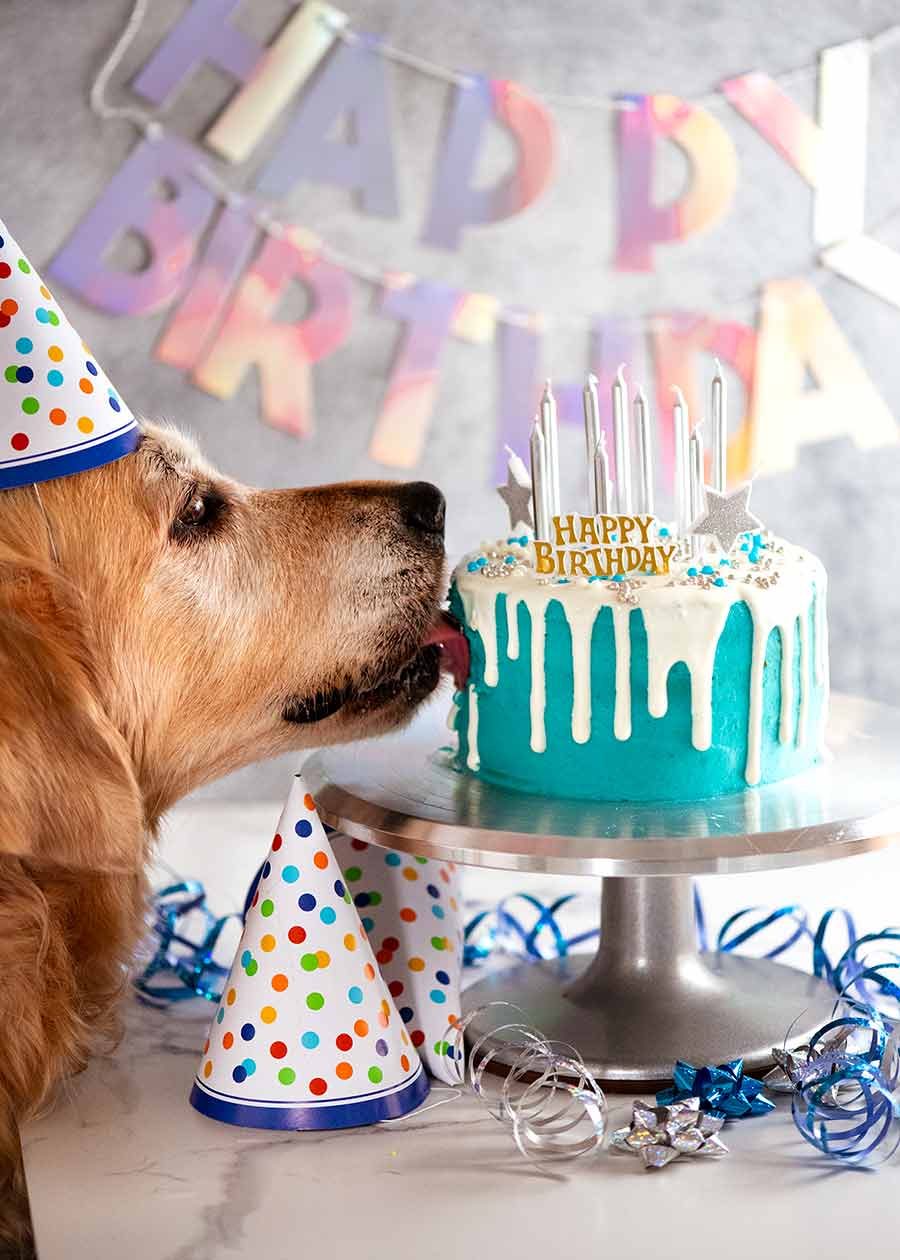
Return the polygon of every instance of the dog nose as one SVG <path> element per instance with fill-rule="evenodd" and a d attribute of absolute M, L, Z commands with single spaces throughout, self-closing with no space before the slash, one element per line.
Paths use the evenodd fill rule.
<path fill-rule="evenodd" d="M 427 482 L 411 482 L 402 486 L 399 492 L 400 508 L 403 521 L 410 530 L 431 535 L 443 534 L 445 521 L 445 498 L 437 487 Z"/>

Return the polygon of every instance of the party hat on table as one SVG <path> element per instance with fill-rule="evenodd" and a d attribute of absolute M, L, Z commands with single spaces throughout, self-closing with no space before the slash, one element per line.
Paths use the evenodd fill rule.
<path fill-rule="evenodd" d="M 427 1077 L 382 977 L 303 778 L 296 776 L 246 918 L 242 938 L 210 1031 L 190 1097 L 193 1107 L 212 1118 L 247 1127 L 290 1129 L 331 1129 L 366 1124 L 403 1115 L 421 1103 L 428 1093 Z"/>
<path fill-rule="evenodd" d="M 446 1031 L 460 1014 L 460 972 L 462 961 L 462 919 L 458 869 L 455 864 L 380 848 L 335 832 L 331 837 L 333 848 L 384 977 L 412 1041 L 432 1074 L 441 1075 L 440 1059 L 447 1052 Z"/>
<path fill-rule="evenodd" d="M 134 418 L 11 235 L 0 220 L 0 382 L 0 489 L 36 483 L 97 467 L 131 452 L 141 436 Z"/>

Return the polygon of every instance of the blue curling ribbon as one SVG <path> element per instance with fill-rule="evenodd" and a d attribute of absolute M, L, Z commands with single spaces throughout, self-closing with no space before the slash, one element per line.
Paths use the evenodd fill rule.
<path fill-rule="evenodd" d="M 186 880 L 165 887 L 153 896 L 153 929 L 156 939 L 155 952 L 140 974 L 132 980 L 141 1000 L 159 1006 L 196 997 L 216 1003 L 221 995 L 222 984 L 230 969 L 233 951 L 226 951 L 226 958 L 220 961 L 216 954 L 228 923 L 239 916 L 232 914 L 217 917 L 207 908 L 205 888 L 198 881 Z M 197 940 L 196 927 L 199 920 L 200 934 Z M 177 983 L 172 983 L 164 977 L 173 977 Z"/>
<path fill-rule="evenodd" d="M 555 916 L 564 906 L 575 900 L 577 894 L 565 894 L 546 905 L 529 893 L 517 893 L 503 899 L 494 908 L 479 911 L 464 927 L 463 965 L 474 965 L 488 957 L 496 950 L 538 960 L 550 957 L 565 957 L 573 948 L 598 936 L 598 929 L 591 929 L 567 938 Z M 517 901 L 537 912 L 537 917 L 529 928 L 510 906 Z M 549 948 L 543 944 L 545 937 L 551 938 Z"/>
<path fill-rule="evenodd" d="M 893 1023 L 900 1020 L 900 929 L 890 928 L 877 933 L 871 933 L 852 940 L 847 949 L 835 965 L 832 972 L 832 982 L 840 994 L 849 996 L 879 1012 Z M 877 960 L 880 954 L 885 961 Z"/>
<path fill-rule="evenodd" d="M 885 1023 L 878 1011 L 853 1001 L 844 1004 L 849 1012 L 829 1022 L 811 1038 L 807 1063 L 800 1068 L 792 1101 L 792 1118 L 803 1139 L 831 1160 L 855 1164 L 888 1160 L 900 1146 L 900 1128 L 897 1087 L 900 1076 L 897 1035 L 888 1037 Z"/>
<path fill-rule="evenodd" d="M 567 956 L 577 946 L 600 937 L 599 929 L 592 929 L 568 938 L 557 920 L 557 912 L 574 899 L 572 895 L 562 896 L 547 905 L 527 892 L 505 898 L 494 908 L 481 910 L 464 926 L 464 966 L 477 965 L 497 950 L 535 959 Z M 839 907 L 826 910 L 814 932 L 810 928 L 806 912 L 798 904 L 770 909 L 747 907 L 730 916 L 718 931 L 714 947 L 720 953 L 734 952 L 764 934 L 768 934 L 763 957 L 774 960 L 805 938 L 812 943 L 812 973 L 831 982 L 839 993 L 843 986 L 835 980 L 836 965 L 826 950 L 825 941 L 830 925 L 840 921 L 846 931 L 849 951 L 857 940 L 855 924 L 850 912 Z M 694 885 L 694 908 L 698 947 L 705 952 L 711 947 L 702 897 Z M 522 921 L 522 916 L 510 906 L 517 900 L 538 911 L 538 917 L 529 929 Z M 777 924 L 787 929 L 773 944 L 770 939 Z"/>
<path fill-rule="evenodd" d="M 716 947 L 719 952 L 733 952 L 753 938 L 760 935 L 774 924 L 784 921 L 792 925 L 786 938 L 768 949 L 762 956 L 771 960 L 785 952 L 805 936 L 811 936 L 808 927 L 806 914 L 801 907 L 794 905 L 781 907 L 766 913 L 759 907 L 750 907 L 739 911 L 729 917 L 721 927 L 718 935 Z M 762 918 L 754 919 L 753 916 L 762 914 Z"/>
<path fill-rule="evenodd" d="M 683 1061 L 676 1062 L 673 1072 L 673 1085 L 658 1092 L 656 1098 L 658 1106 L 668 1106 L 694 1097 L 699 1098 L 701 1109 L 716 1117 L 727 1119 L 735 1119 L 766 1114 L 774 1109 L 774 1104 L 763 1094 L 764 1082 L 744 1074 L 743 1059 L 739 1058 L 720 1065 L 697 1068 Z"/>

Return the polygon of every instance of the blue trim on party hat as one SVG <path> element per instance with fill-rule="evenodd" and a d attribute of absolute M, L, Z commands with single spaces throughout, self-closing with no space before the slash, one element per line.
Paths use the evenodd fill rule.
<path fill-rule="evenodd" d="M 310 1100 L 302 1105 L 283 1104 L 274 1100 L 258 1100 L 249 1103 L 235 1100 L 195 1079 L 189 1101 L 195 1109 L 211 1119 L 243 1127 L 284 1130 L 327 1130 L 362 1126 L 401 1117 L 419 1106 L 429 1096 L 429 1081 L 420 1062 L 417 1070 L 407 1082 L 386 1092 L 361 1095 L 335 1100 Z"/>
<path fill-rule="evenodd" d="M 6 226 L 0 220 L 0 490 L 33 484 L 93 469 L 131 453 L 140 441 L 140 431 L 134 416 Z"/>
<path fill-rule="evenodd" d="M 82 445 L 74 448 L 58 448 L 60 453 L 38 454 L 30 459 L 0 461 L 0 489 L 8 489 L 50 480 L 85 471 L 104 465 L 132 452 L 140 442 L 141 432 L 135 421 L 131 420 L 119 430 L 91 446 Z"/>

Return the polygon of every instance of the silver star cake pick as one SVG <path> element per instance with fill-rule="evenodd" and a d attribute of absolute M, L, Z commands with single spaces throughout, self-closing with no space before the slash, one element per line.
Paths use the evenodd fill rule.
<path fill-rule="evenodd" d="M 508 509 L 510 529 L 514 531 L 522 525 L 533 531 L 534 527 L 531 480 L 523 462 L 510 448 L 505 447 L 509 458 L 507 469 L 507 479 L 505 485 L 497 487 L 497 491 Z"/>
<path fill-rule="evenodd" d="M 728 1153 L 728 1149 L 718 1136 L 725 1119 L 701 1112 L 699 1098 L 693 1097 L 668 1106 L 652 1107 L 638 1099 L 633 1102 L 632 1120 L 630 1126 L 619 1129 L 612 1135 L 611 1145 L 614 1150 L 639 1155 L 646 1170 L 661 1169 L 680 1156 L 696 1156 L 719 1157 Z"/>
<path fill-rule="evenodd" d="M 748 531 L 756 531 L 762 529 L 762 522 L 747 509 L 753 483 L 749 482 L 730 493 L 720 493 L 708 486 L 704 487 L 706 499 L 706 512 L 690 525 L 688 533 L 714 536 L 727 556 L 740 535 Z"/>

